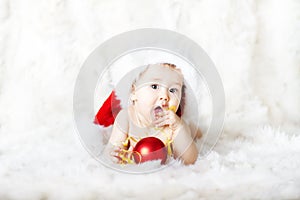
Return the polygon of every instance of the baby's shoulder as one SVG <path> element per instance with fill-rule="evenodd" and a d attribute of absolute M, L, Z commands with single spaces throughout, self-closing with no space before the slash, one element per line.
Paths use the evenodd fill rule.
<path fill-rule="evenodd" d="M 127 121 L 128 117 L 128 109 L 121 109 L 119 113 L 117 114 L 116 118 L 123 119 L 125 120 L 126 119 Z"/>
<path fill-rule="evenodd" d="M 129 126 L 128 115 L 128 110 L 126 109 L 121 109 L 121 110 L 117 115 L 115 120 L 114 125 L 117 125 L 119 129 L 123 130 L 124 131 L 128 130 Z"/>

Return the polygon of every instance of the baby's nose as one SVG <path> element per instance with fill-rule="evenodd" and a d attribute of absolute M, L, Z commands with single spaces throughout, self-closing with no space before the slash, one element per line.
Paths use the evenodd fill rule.
<path fill-rule="evenodd" d="M 162 92 L 161 90 L 160 96 L 160 100 L 167 101 L 169 100 L 169 97 L 168 92 L 165 88 Z"/>

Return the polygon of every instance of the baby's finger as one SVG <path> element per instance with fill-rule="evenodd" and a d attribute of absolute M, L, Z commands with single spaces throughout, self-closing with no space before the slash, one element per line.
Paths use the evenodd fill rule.
<path fill-rule="evenodd" d="M 112 150 L 110 154 L 112 156 L 118 156 L 120 154 L 120 150 L 114 149 L 116 150 Z"/>
<path fill-rule="evenodd" d="M 168 119 L 169 120 L 165 120 L 155 125 L 158 127 L 162 127 L 168 125 L 170 125 L 170 120 Z"/>
<path fill-rule="evenodd" d="M 164 112 L 158 112 L 157 114 L 156 112 L 154 116 L 156 117 L 160 117 L 164 115 Z"/>
<path fill-rule="evenodd" d="M 111 151 L 110 155 L 114 157 L 118 157 L 120 154 L 120 150 L 114 150 L 112 151 Z"/>
<path fill-rule="evenodd" d="M 164 111 L 163 114 L 159 119 L 163 118 L 166 119 L 174 116 L 175 115 L 174 112 L 167 110 L 169 111 Z"/>
<path fill-rule="evenodd" d="M 125 153 L 121 152 L 111 152 L 111 157 L 113 162 L 117 164 L 127 164 L 128 162 L 127 156 L 129 156 Z"/>
<path fill-rule="evenodd" d="M 169 117 L 167 116 L 163 116 L 165 117 L 162 117 L 154 121 L 154 125 L 157 125 L 169 119 Z"/>
<path fill-rule="evenodd" d="M 116 164 L 120 163 L 120 159 L 121 161 L 120 157 L 116 156 L 112 156 L 111 158 L 112 162 L 116 163 Z"/>
<path fill-rule="evenodd" d="M 154 123 L 159 123 L 169 118 L 166 116 L 164 116 L 162 117 L 155 120 L 154 119 Z"/>
<path fill-rule="evenodd" d="M 170 110 L 166 110 L 165 112 L 164 110 L 164 115 L 170 115 L 174 114 L 174 112 Z"/>

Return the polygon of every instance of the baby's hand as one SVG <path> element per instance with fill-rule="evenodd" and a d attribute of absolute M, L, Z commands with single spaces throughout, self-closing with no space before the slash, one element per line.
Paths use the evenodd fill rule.
<path fill-rule="evenodd" d="M 126 150 L 121 148 L 117 146 L 114 146 L 114 147 L 111 152 L 110 154 L 113 162 L 119 164 L 125 164 L 130 163 L 132 162 L 131 158 L 132 154 L 130 150 Z"/>
<path fill-rule="evenodd" d="M 173 130 L 175 130 L 182 125 L 182 121 L 181 120 L 173 110 L 169 109 L 169 110 L 161 112 L 159 117 L 156 118 L 153 123 L 156 127 L 161 127 L 168 126 Z"/>

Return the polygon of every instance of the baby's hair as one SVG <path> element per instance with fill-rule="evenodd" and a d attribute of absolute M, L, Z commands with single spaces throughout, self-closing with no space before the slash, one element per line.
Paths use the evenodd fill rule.
<path fill-rule="evenodd" d="M 136 83 L 141 77 L 148 69 L 151 66 L 156 65 L 160 65 L 165 67 L 169 67 L 170 69 L 178 71 L 182 76 L 182 73 L 180 69 L 178 68 L 177 67 L 175 64 L 167 63 L 158 63 L 156 64 L 151 64 L 147 65 L 147 67 L 141 72 L 140 72 L 133 82 L 132 85 L 132 90 L 133 88 L 134 90 L 133 85 L 137 84 Z"/>
<path fill-rule="evenodd" d="M 178 69 L 175 64 L 167 63 L 160 63 L 161 65 L 166 66 L 167 66 L 174 69 Z"/>
<path fill-rule="evenodd" d="M 134 91 L 136 82 L 141 78 L 144 73 L 148 70 L 150 66 L 156 65 L 160 65 L 165 67 L 169 67 L 170 69 L 175 70 L 183 76 L 182 72 L 181 71 L 175 64 L 167 63 L 159 63 L 155 64 L 151 64 L 147 65 L 147 67 L 141 72 L 138 75 L 133 82 L 131 88 L 131 92 Z M 181 117 L 183 113 L 183 110 L 185 102 L 186 95 L 185 94 L 186 87 L 183 83 L 181 93 L 182 94 L 181 97 L 179 107 L 176 113 L 179 117 Z"/>

